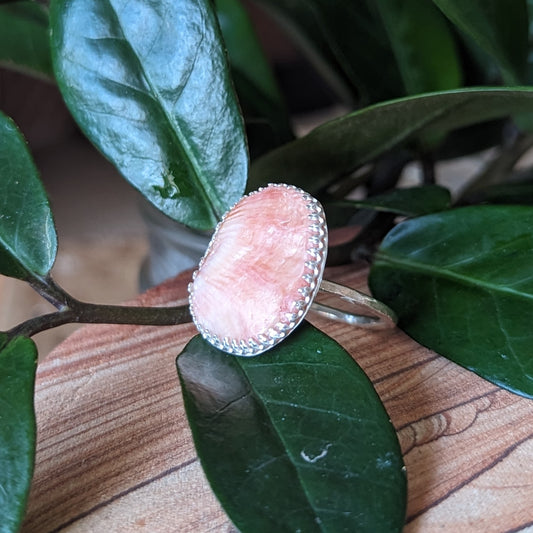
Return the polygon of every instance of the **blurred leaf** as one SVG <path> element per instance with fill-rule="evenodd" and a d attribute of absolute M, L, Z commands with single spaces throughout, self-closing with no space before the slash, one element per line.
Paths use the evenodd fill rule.
<path fill-rule="evenodd" d="M 53 79 L 49 40 L 48 13 L 43 6 L 33 1 L 20 1 L 0 5 L 0 64 L 9 68 L 39 77 Z"/>
<path fill-rule="evenodd" d="M 472 203 L 472 201 L 477 195 L 479 191 L 489 186 L 505 182 L 511 179 L 515 165 L 533 148 L 533 135 L 517 135 L 511 140 L 509 140 L 495 153 L 491 157 L 475 175 L 461 190 L 461 192 L 456 199 L 458 203 Z"/>
<path fill-rule="evenodd" d="M 187 414 L 201 461 L 211 485 L 233 522 L 243 533 L 368 531 L 372 533 L 402 531 L 405 513 L 405 475 L 400 450 L 394 429 L 370 381 L 349 355 L 334 341 L 308 324 L 304 324 L 284 342 L 265 354 L 252 358 L 240 358 L 218 351 L 198 336 L 189 343 L 177 360 Z"/>
<path fill-rule="evenodd" d="M 466 202 L 518 205 L 533 205 L 533 177 L 519 182 L 512 182 L 493 185 L 478 189 L 473 194 L 466 196 Z"/>
<path fill-rule="evenodd" d="M 484 89 L 465 89 L 414 96 L 374 105 L 323 124 L 305 136 L 268 153 L 253 163 L 248 188 L 253 190 L 269 181 L 274 175 L 280 181 L 297 185 L 312 193 L 331 183 L 340 176 L 347 175 L 358 167 L 382 155 L 391 149 L 414 139 L 434 138 L 457 128 L 512 114 L 533 110 L 533 88 L 488 88 Z"/>
<path fill-rule="evenodd" d="M 250 115 L 254 121 L 262 121 L 272 129 L 278 145 L 293 138 L 286 108 L 274 77 L 248 16 L 240 0 L 216 0 L 217 14 L 233 71 L 233 76 L 241 106 L 245 112 L 245 116 Z"/>
<path fill-rule="evenodd" d="M 373 9 L 372 2 L 354 2 L 350 0 L 337 0 L 334 4 L 329 0 L 294 0 L 290 2 L 282 0 L 257 0 L 263 5 L 276 14 L 278 18 L 287 25 L 292 37 L 296 38 L 318 70 L 342 98 L 348 103 L 360 98 L 367 103 L 403 95 L 403 88 L 394 57 L 381 21 Z"/>
<path fill-rule="evenodd" d="M 90 139 L 149 200 L 171 218 L 198 229 L 211 229 L 223 213 L 241 197 L 246 182 L 248 159 L 242 119 L 235 99 L 216 18 L 210 0 L 192 0 L 151 2 L 118 0 L 95 2 L 91 0 L 55 0 L 51 7 L 52 53 L 57 80 L 64 98 L 79 125 Z"/>
<path fill-rule="evenodd" d="M 296 44 L 300 46 L 304 54 L 340 99 L 351 104 L 354 98 L 353 91 L 349 81 L 346 77 L 331 51 L 323 35 L 322 26 L 316 17 L 310 5 L 297 0 L 293 2 L 284 2 L 280 0 L 256 0 L 256 3 L 261 5 L 279 24 Z"/>
<path fill-rule="evenodd" d="M 420 187 L 400 188 L 395 189 L 383 194 L 370 197 L 360 200 L 346 200 L 334 203 L 333 206 L 361 208 L 370 208 L 378 211 L 387 212 L 410 217 L 423 215 L 444 210 L 450 207 L 450 203 L 451 199 L 449 190 L 443 187 L 435 185 L 429 185 Z"/>
<path fill-rule="evenodd" d="M 527 2 L 523 0 L 514 0 L 510 2 L 504 2 L 500 0 L 432 0 L 457 27 L 476 42 L 484 51 L 488 53 L 498 62 L 507 85 L 519 85 L 525 82 L 528 51 L 528 20 Z"/>
<path fill-rule="evenodd" d="M 32 340 L 20 337 L 13 340 L 0 350 L 0 485 L 0 533 L 17 533 L 24 516 L 34 465 L 36 434 L 35 417 L 33 403 L 35 374 L 37 362 L 37 350 Z"/>
<path fill-rule="evenodd" d="M 490 381 L 511 391 L 529 397 L 533 397 L 533 331 L 530 324 L 533 311 L 533 277 L 530 272 L 533 261 L 533 208 L 519 206 L 476 206 L 447 211 L 409 220 L 398 225 L 384 240 L 377 254 L 370 276 L 370 286 L 375 297 L 387 304 L 398 313 L 400 326 L 417 341 Z"/>
<path fill-rule="evenodd" d="M 530 86 L 533 82 L 533 55 L 530 50 L 528 56 L 527 67 L 527 71 L 526 80 Z M 526 0 L 527 8 L 530 22 L 533 16 L 533 0 Z M 533 24 L 529 23 L 528 25 L 529 31 L 529 40 L 528 38 L 529 43 L 533 43 Z"/>
<path fill-rule="evenodd" d="M 453 35 L 444 16 L 432 3 L 425 0 L 379 0 L 377 4 L 381 14 L 408 94 L 417 94 L 427 92 L 454 89 L 461 85 L 461 69 L 459 57 L 456 48 Z"/>
<path fill-rule="evenodd" d="M 510 121 L 504 117 L 490 121 L 476 124 L 462 128 L 456 130 L 447 135 L 444 141 L 434 153 L 435 160 L 455 159 L 459 157 L 468 156 L 495 146 L 499 146 L 502 142 L 505 136 Z"/>
<path fill-rule="evenodd" d="M 281 96 L 274 78 L 246 11 L 242 5 L 241 0 L 216 0 L 217 14 L 220 25 L 232 66 L 248 77 L 268 98 L 281 102 Z"/>
<path fill-rule="evenodd" d="M 57 249 L 57 238 L 48 199 L 24 139 L 12 120 L 0 113 L 0 178 L 2 185 L 2 193 L 0 197 L 0 273 L 8 276 L 24 279 L 34 276 L 46 276 L 53 265 Z"/>

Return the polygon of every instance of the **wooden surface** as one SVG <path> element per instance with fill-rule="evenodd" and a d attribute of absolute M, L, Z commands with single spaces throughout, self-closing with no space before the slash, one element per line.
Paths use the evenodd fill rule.
<path fill-rule="evenodd" d="M 174 360 L 184 345 L 196 332 L 191 324 L 176 327 L 86 326 L 72 335 L 40 365 L 37 378 L 36 407 L 39 432 L 36 469 L 24 533 L 61 532 L 132 532 L 227 533 L 234 531 L 208 487 L 195 454 L 184 412 Z M 372 379 L 397 429 L 408 470 L 409 500 L 405 532 L 504 532 L 533 530 L 533 402 L 507 393 L 415 343 L 399 330 L 372 332 L 338 323 L 312 320 L 347 349 Z M 175 305 L 184 301 L 188 276 L 183 276 L 141 296 L 142 304 Z M 365 288 L 365 271 L 349 274 L 330 271 L 326 276 L 357 288 Z"/>

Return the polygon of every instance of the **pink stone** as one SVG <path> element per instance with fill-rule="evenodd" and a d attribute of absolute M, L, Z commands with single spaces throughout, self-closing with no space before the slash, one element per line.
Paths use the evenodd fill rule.
<path fill-rule="evenodd" d="M 215 233 L 189 288 L 191 313 L 197 327 L 204 338 L 220 349 L 240 355 L 256 355 L 270 348 L 291 332 L 303 318 L 315 295 L 321 280 L 327 252 L 327 229 L 322 208 L 315 199 L 300 189 L 289 185 L 274 184 L 243 197 L 224 217 Z"/>

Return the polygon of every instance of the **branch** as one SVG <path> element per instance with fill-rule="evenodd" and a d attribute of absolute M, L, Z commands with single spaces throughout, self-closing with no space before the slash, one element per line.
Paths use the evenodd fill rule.
<path fill-rule="evenodd" d="M 33 289 L 42 297 L 59 310 L 67 309 L 72 298 L 68 293 L 58 285 L 55 282 L 50 276 L 42 277 L 34 276 L 32 275 L 26 280 Z"/>
<path fill-rule="evenodd" d="M 422 156 L 420 160 L 422 168 L 423 182 L 424 185 L 432 185 L 436 183 L 435 170 L 435 163 L 433 157 L 428 153 Z"/>
<path fill-rule="evenodd" d="M 69 298 L 68 303 L 59 311 L 30 319 L 18 325 L 6 332 L 8 339 L 21 336 L 30 337 L 40 332 L 59 326 L 70 323 L 88 324 L 93 323 L 146 325 L 162 326 L 183 324 L 192 321 L 188 306 L 168 307 L 141 307 L 110 305 L 102 305 L 82 302 Z"/>

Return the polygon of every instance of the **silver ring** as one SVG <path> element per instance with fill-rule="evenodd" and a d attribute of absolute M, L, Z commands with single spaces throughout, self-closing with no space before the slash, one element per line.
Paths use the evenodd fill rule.
<path fill-rule="evenodd" d="M 265 352 L 280 342 L 296 328 L 311 309 L 323 316 L 358 326 L 381 329 L 395 326 L 396 319 L 393 311 L 373 298 L 353 289 L 322 279 L 326 261 L 328 242 L 328 231 L 323 208 L 317 200 L 299 188 L 284 184 L 271 184 L 242 198 L 224 216 L 218 225 L 189 287 L 190 313 L 200 334 L 215 347 L 234 355 L 253 356 Z M 314 301 L 319 291 L 334 297 L 335 306 Z M 340 304 L 350 304 L 350 309 L 343 310 Z"/>
<path fill-rule="evenodd" d="M 342 322 L 359 327 L 375 329 L 388 329 L 394 327 L 397 322 L 397 317 L 393 310 L 384 304 L 368 295 L 357 290 L 331 281 L 322 280 L 318 291 L 334 295 L 338 298 L 334 299 L 343 303 L 347 303 L 354 307 L 361 309 L 364 314 L 357 314 L 351 311 L 313 301 L 309 310 L 325 318 Z"/>

